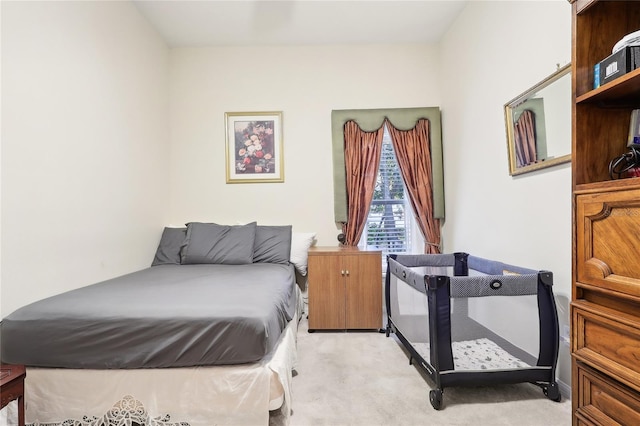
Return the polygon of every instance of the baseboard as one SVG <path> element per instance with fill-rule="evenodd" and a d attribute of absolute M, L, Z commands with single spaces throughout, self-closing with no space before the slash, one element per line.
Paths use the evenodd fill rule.
<path fill-rule="evenodd" d="M 563 382 L 559 380 L 557 382 L 559 390 L 563 398 L 563 399 L 570 400 L 571 398 L 571 386 L 570 386 Z"/>

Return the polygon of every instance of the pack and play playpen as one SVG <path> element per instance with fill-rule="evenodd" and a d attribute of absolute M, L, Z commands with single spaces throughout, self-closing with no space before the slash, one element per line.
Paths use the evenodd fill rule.
<path fill-rule="evenodd" d="M 409 353 L 411 364 L 415 359 L 436 385 L 428 395 L 433 408 L 441 410 L 444 388 L 456 386 L 474 386 L 529 382 L 540 386 L 549 399 L 557 401 L 561 398 L 555 376 L 559 342 L 559 330 L 556 306 L 552 291 L 553 277 L 551 272 L 528 269 L 480 258 L 464 253 L 428 255 L 389 255 L 385 287 L 387 318 L 386 334 L 394 333 Z"/>

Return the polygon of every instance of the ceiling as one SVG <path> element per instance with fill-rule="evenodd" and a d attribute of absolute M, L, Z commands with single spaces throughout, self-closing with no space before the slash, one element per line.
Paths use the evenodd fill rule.
<path fill-rule="evenodd" d="M 166 1 L 146 0 L 133 0 L 134 4 L 171 47 L 223 45 L 313 44 L 410 43 L 427 43 L 438 42 L 468 1 L 447 0 L 379 1 L 353 0 L 340 1 L 330 0 L 298 0 L 294 1 L 244 0 L 227 1 L 209 0 L 201 1 L 181 0 Z"/>

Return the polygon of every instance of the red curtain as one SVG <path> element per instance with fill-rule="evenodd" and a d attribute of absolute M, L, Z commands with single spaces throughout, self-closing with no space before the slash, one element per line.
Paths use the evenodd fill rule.
<path fill-rule="evenodd" d="M 537 152 L 535 130 L 535 118 L 534 113 L 530 110 L 524 110 L 514 125 L 514 131 L 516 158 L 516 167 L 522 167 L 537 162 Z"/>
<path fill-rule="evenodd" d="M 383 127 L 373 132 L 364 132 L 355 121 L 347 121 L 344 126 L 344 149 L 348 214 L 348 222 L 342 225 L 342 231 L 345 237 L 344 244 L 351 246 L 357 245 L 365 226 L 373 196 L 380 160 L 380 156 L 384 131 Z"/>
<path fill-rule="evenodd" d="M 429 132 L 429 121 L 421 118 L 413 129 L 406 131 L 395 128 L 389 121 L 385 120 L 390 134 L 398 162 L 418 225 L 425 239 L 425 254 L 437 254 L 441 252 L 440 220 L 433 217 L 433 198 L 432 185 L 433 181 L 432 173 Z"/>

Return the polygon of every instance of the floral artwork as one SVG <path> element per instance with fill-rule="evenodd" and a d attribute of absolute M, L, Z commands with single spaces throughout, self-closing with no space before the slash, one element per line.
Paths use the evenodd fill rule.
<path fill-rule="evenodd" d="M 227 144 L 226 148 L 227 154 L 227 183 L 283 182 L 282 147 L 281 129 L 282 121 L 280 112 L 255 112 L 253 113 L 226 113 Z"/>
<path fill-rule="evenodd" d="M 274 121 L 236 121 L 234 124 L 234 135 L 236 155 L 235 156 L 235 165 L 236 173 L 244 174 L 275 173 L 274 144 Z"/>

